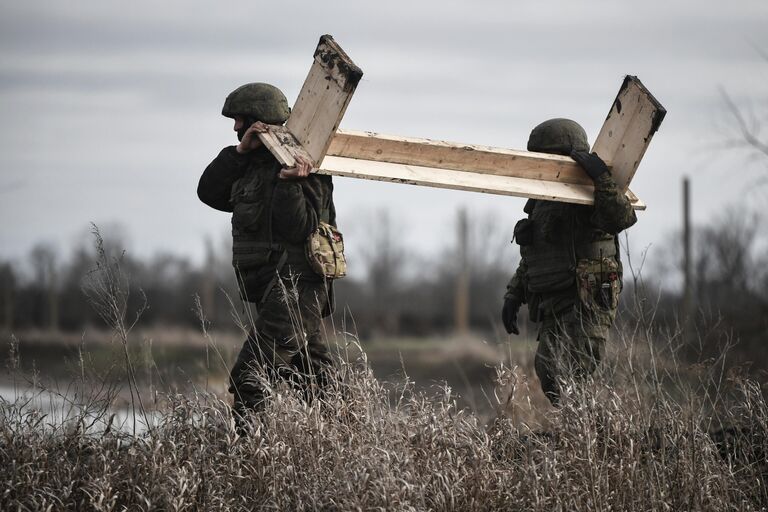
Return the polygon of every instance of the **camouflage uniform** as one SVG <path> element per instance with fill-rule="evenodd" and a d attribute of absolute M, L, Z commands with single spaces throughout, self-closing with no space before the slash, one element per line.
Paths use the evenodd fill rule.
<path fill-rule="evenodd" d="M 286 180 L 277 177 L 282 167 L 264 146 L 243 154 L 238 153 L 234 145 L 223 149 L 205 170 L 199 181 L 198 196 L 206 204 L 218 210 L 232 213 L 233 262 L 241 299 L 257 309 L 253 327 L 239 354 L 230 376 L 230 390 L 234 395 L 235 420 L 242 431 L 242 416 L 245 411 L 262 409 L 268 387 L 278 380 L 287 379 L 308 392 L 317 385 L 323 386 L 332 365 L 332 360 L 320 333 L 321 319 L 331 313 L 331 284 L 311 269 L 306 256 L 306 240 L 322 220 L 335 226 L 335 209 L 332 197 L 333 185 L 330 177 L 312 173 L 304 179 Z"/>
<path fill-rule="evenodd" d="M 560 380 L 567 378 L 579 378 L 593 373 L 602 359 L 608 332 L 615 318 L 622 281 L 622 270 L 616 234 L 637 222 L 634 210 L 609 173 L 604 171 L 593 178 L 595 183 L 595 200 L 592 206 L 540 200 L 528 200 L 523 211 L 529 215 L 515 226 L 515 239 L 520 246 L 522 260 L 507 287 L 505 298 L 505 316 L 509 307 L 513 310 L 513 333 L 516 329 L 516 314 L 520 304 L 528 304 L 530 319 L 540 323 L 535 368 L 545 394 L 554 405 L 560 398 Z M 589 148 L 582 128 L 573 122 L 566 120 L 551 120 L 537 127 L 531 135 L 528 150 L 569 155 L 572 150 L 585 151 Z"/>

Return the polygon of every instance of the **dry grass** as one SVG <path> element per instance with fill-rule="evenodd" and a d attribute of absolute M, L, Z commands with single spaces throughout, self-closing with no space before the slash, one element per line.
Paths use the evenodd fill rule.
<path fill-rule="evenodd" d="M 519 419 L 528 412 L 519 376 L 512 368 L 498 368 L 499 416 L 485 425 L 473 414 L 456 409 L 453 395 L 428 399 L 404 384 L 396 402 L 363 362 L 344 364 L 333 389 L 309 405 L 287 387 L 276 389 L 267 410 L 254 418 L 251 437 L 238 439 L 232 427 L 228 405 L 214 395 L 168 396 L 153 419 L 154 429 L 133 435 L 116 429 L 109 409 L 95 394 L 80 402 L 79 412 L 65 421 L 53 421 L 19 401 L 0 407 L 0 479 L 3 483 L 1 510 L 253 510 L 757 510 L 767 505 L 766 470 L 768 407 L 756 384 L 736 378 L 722 384 L 716 408 L 706 393 L 686 393 L 681 401 L 664 392 L 658 395 L 651 384 L 616 387 L 626 374 L 607 375 L 588 385 L 572 389 L 564 408 L 546 413 L 547 431 L 532 428 Z M 715 408 L 718 425 L 711 424 Z M 725 422 L 731 430 L 720 431 Z"/>
<path fill-rule="evenodd" d="M 165 396 L 152 414 L 144 410 L 136 381 L 132 422 L 150 421 L 152 427 L 127 432 L 116 427 L 113 389 L 89 384 L 85 367 L 68 392 L 60 394 L 71 412 L 63 417 L 44 413 L 27 398 L 0 403 L 0 510 L 525 510 L 760 510 L 768 507 L 768 406 L 758 384 L 723 370 L 720 360 L 690 368 L 677 361 L 674 337 L 662 345 L 649 341 L 662 339 L 644 327 L 615 340 L 616 356 L 594 380 L 567 389 L 561 409 L 540 408 L 519 368 L 508 365 L 497 366 L 494 418 L 487 422 L 456 406 L 456 397 L 446 388 L 440 397 L 426 397 L 406 381 L 395 394 L 374 377 L 365 358 L 340 363 L 338 376 L 326 393 L 308 403 L 286 385 L 275 388 L 266 410 L 254 417 L 249 437 L 236 437 L 227 403 L 211 393 Z M 119 342 L 128 343 L 129 329 L 117 328 Z M 349 334 L 336 334 L 343 344 L 357 345 Z M 19 367 L 12 350 L 10 369 Z M 124 312 L 115 321 L 124 322 Z"/>

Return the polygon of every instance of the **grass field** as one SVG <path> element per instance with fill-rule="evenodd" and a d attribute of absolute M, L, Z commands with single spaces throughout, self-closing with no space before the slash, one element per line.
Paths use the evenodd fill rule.
<path fill-rule="evenodd" d="M 530 369 L 533 344 L 520 342 L 498 346 L 473 338 L 375 340 L 360 347 L 354 339 L 341 335 L 332 339 L 343 356 L 338 380 L 326 395 L 307 404 L 289 388 L 277 387 L 266 411 L 254 417 L 250 437 L 238 438 L 231 423 L 228 406 L 221 393 L 226 366 L 212 361 L 213 346 L 154 342 L 150 358 L 140 346 L 131 349 L 136 375 L 156 373 L 152 386 L 143 377 L 131 396 L 105 383 L 104 367 L 114 367 L 115 382 L 126 382 L 119 342 L 93 342 L 96 356 L 69 346 L 66 358 L 38 340 L 31 342 L 68 370 L 48 371 L 40 360 L 35 365 L 41 385 L 55 375 L 60 382 L 70 372 L 62 403 L 71 405 L 66 421 L 35 407 L 27 399 L 4 400 L 0 409 L 0 479 L 3 483 L 0 510 L 662 510 L 761 510 L 767 506 L 768 410 L 761 387 L 735 373 L 723 373 L 714 361 L 688 367 L 675 361 L 674 352 L 660 346 L 652 357 L 639 341 L 616 336 L 606 369 L 592 383 L 572 388 L 562 408 L 554 409 L 545 403 Z M 24 360 L 33 352 L 12 349 L 8 379 L 30 376 Z M 217 349 L 238 347 L 238 336 L 215 335 Z M 119 411 L 136 411 L 139 427 L 134 433 L 131 417 L 118 429 Z M 135 402 L 137 392 L 142 394 L 144 409 Z M 164 380 L 178 370 L 184 378 Z"/>
<path fill-rule="evenodd" d="M 505 360 L 524 368 L 532 374 L 532 357 L 535 346 L 529 342 L 522 341 L 501 345 L 471 335 L 446 338 L 390 338 L 350 343 L 348 337 L 332 335 L 328 338 L 334 352 L 340 360 L 348 361 L 360 358 L 362 348 L 376 378 L 395 387 L 408 379 L 422 392 L 440 394 L 445 383 L 458 393 L 459 406 L 487 416 L 492 408 L 489 396 L 492 392 L 496 366 Z M 201 333 L 190 330 L 156 328 L 131 332 L 128 344 L 129 354 L 136 367 L 136 376 L 140 387 L 148 393 L 156 391 L 164 394 L 174 392 L 185 393 L 195 389 L 225 394 L 227 372 L 233 363 L 244 338 L 233 332 L 213 332 L 206 338 Z M 41 385 L 59 387 L 82 373 L 82 365 L 92 377 L 125 383 L 126 377 L 121 344 L 112 338 L 112 333 L 96 329 L 89 329 L 79 334 L 38 331 L 20 332 L 16 348 L 21 371 L 17 378 L 21 384 L 31 385 L 36 381 Z M 8 360 L 10 344 L 5 342 L 2 359 Z M 11 333 L 0 333 L 1 339 L 10 340 Z M 10 373 L 0 383 L 9 385 Z"/>
<path fill-rule="evenodd" d="M 723 358 L 691 364 L 680 359 L 679 338 L 639 323 L 629 331 L 617 331 L 609 344 L 608 357 L 593 379 L 565 383 L 562 404 L 555 410 L 544 400 L 531 369 L 532 343 L 517 340 L 491 345 L 478 338 L 370 340 L 360 343 L 353 334 L 331 331 L 326 334 L 338 357 L 338 372 L 322 394 L 306 398 L 284 382 L 272 385 L 266 410 L 251 416 L 247 436 L 237 436 L 223 391 L 227 371 L 241 337 L 209 332 L 177 332 L 163 341 L 160 333 L 134 331 L 125 322 L 127 289 L 105 263 L 93 300 L 96 309 L 112 328 L 111 332 L 58 340 L 39 335 L 22 342 L 11 336 L 8 348 L 8 387 L 14 396 L 0 401 L 0 510 L 351 510 L 444 511 L 529 510 L 533 511 L 764 510 L 768 507 L 768 410 L 764 390 L 737 368 L 725 368 Z"/>

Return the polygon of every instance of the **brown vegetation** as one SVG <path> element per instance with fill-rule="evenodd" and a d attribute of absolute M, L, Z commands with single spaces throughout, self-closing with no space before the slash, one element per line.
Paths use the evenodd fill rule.
<path fill-rule="evenodd" d="M 441 396 L 424 396 L 408 380 L 393 391 L 374 377 L 353 336 L 341 333 L 334 334 L 344 355 L 331 388 L 308 401 L 285 384 L 272 389 L 267 410 L 253 417 L 249 436 L 236 436 L 227 403 L 211 393 L 153 396 L 154 411 L 147 410 L 135 379 L 130 350 L 124 350 L 129 387 L 136 396 L 126 424 L 121 424 L 114 406 L 115 388 L 89 381 L 85 358 L 80 360 L 80 373 L 66 392 L 57 392 L 66 412 L 43 411 L 30 396 L 0 403 L 0 510 L 561 510 L 760 510 L 768 506 L 768 406 L 758 385 L 735 372 L 725 372 L 721 358 L 690 367 L 679 360 L 679 345 L 658 343 L 660 336 L 646 323 L 643 312 L 632 330 L 614 340 L 614 357 L 592 381 L 568 384 L 562 407 L 554 411 L 535 400 L 521 369 L 502 364 L 497 367 L 490 422 L 456 406 L 456 396 L 444 385 Z M 125 348 L 129 339 L 124 294 L 107 291 L 97 297 L 97 306 L 111 308 L 105 314 Z M 98 281 L 109 291 L 121 282 L 107 271 Z M 19 369 L 18 359 L 12 349 L 9 369 Z"/>
<path fill-rule="evenodd" d="M 155 414 L 148 417 L 153 428 L 137 434 L 122 432 L 104 400 L 109 394 L 69 397 L 80 405 L 67 421 L 54 421 L 22 400 L 0 405 L 0 477 L 4 490 L 0 503 L 2 510 L 149 510 L 698 510 L 757 510 L 767 505 L 768 406 L 755 383 L 736 377 L 720 380 L 712 365 L 690 369 L 699 377 L 695 386 L 672 380 L 670 365 L 637 368 L 638 360 L 617 365 L 587 386 L 573 387 L 562 409 L 545 411 L 531 402 L 519 371 L 502 366 L 497 369 L 497 416 L 485 425 L 472 413 L 457 408 L 450 390 L 428 399 L 407 383 L 399 388 L 394 401 L 363 360 L 342 365 L 335 387 L 308 404 L 286 386 L 274 390 L 268 409 L 254 418 L 251 436 L 238 439 L 231 424 L 228 404 L 210 393 L 166 396 Z"/>
<path fill-rule="evenodd" d="M 173 257 L 147 264 L 111 255 L 101 240 L 95 253 L 80 252 L 68 269 L 56 268 L 55 259 L 38 250 L 40 275 L 25 284 L 9 265 L 0 265 L 5 326 L 40 327 L 39 342 L 59 326 L 97 324 L 94 314 L 83 315 L 77 305 L 83 275 L 89 267 L 91 302 L 107 324 L 121 360 L 105 372 L 79 343 L 72 343 L 72 379 L 60 388 L 36 373 L 14 399 L 0 401 L 0 510 L 601 510 L 760 510 L 768 507 L 768 409 L 763 388 L 738 367 L 727 363 L 727 349 L 741 328 L 744 349 L 736 352 L 735 361 L 754 360 L 764 338 L 765 274 L 761 257 L 752 257 L 757 233 L 733 216 L 702 231 L 696 277 L 698 351 L 683 343 L 674 312 L 679 298 L 672 292 L 642 293 L 642 278 L 628 279 L 622 325 L 609 348 L 609 360 L 591 382 L 570 385 L 562 407 L 554 410 L 544 401 L 530 367 L 531 346 L 498 349 L 479 343 L 386 343 L 381 339 L 363 351 L 350 331 L 382 336 L 447 332 L 453 325 L 454 293 L 460 269 L 448 250 L 441 266 L 414 279 L 405 279 L 388 223 L 383 233 L 389 252 L 368 254 L 369 284 L 349 280 L 338 289 L 341 300 L 356 304 L 353 320 L 344 307 L 328 326 L 330 338 L 339 349 L 340 372 L 331 389 L 307 403 L 287 386 L 274 389 L 267 410 L 253 418 L 253 430 L 247 438 L 236 437 L 226 401 L 206 389 L 209 375 L 221 382 L 240 332 L 213 343 L 208 319 L 220 324 L 233 312 L 218 308 L 210 319 L 201 318 L 219 279 L 212 257 L 201 271 Z M 472 243 L 469 327 L 493 339 L 502 339 L 491 316 L 509 270 L 498 258 L 499 250 Z M 180 350 L 205 352 L 205 365 L 193 366 L 198 380 L 182 394 L 160 393 L 141 374 L 167 379 L 165 361 L 189 373 L 178 350 L 165 355 L 151 346 L 152 331 L 138 332 L 165 322 L 179 326 Z M 9 352 L 9 383 L 23 366 L 14 337 Z M 424 381 L 450 375 L 459 397 L 446 385 L 425 390 Z M 374 377 L 367 351 L 379 376 L 410 375 L 394 386 Z M 128 295 L 126 272 L 144 293 Z M 194 312 L 190 300 L 198 288 L 204 294 Z M 387 315 L 381 315 L 381 293 L 388 298 Z M 138 318 L 133 312 L 143 310 L 145 295 L 152 307 Z M 474 232 L 478 240 L 498 239 Z M 189 335 L 194 322 L 203 328 Z"/>

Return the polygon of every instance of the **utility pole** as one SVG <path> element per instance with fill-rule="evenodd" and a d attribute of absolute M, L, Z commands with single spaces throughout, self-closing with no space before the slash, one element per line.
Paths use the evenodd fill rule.
<path fill-rule="evenodd" d="M 455 329 L 457 333 L 466 334 L 469 330 L 469 280 L 470 282 L 468 259 L 468 218 L 466 209 L 462 208 L 458 211 L 457 222 L 457 277 L 455 295 Z"/>
<path fill-rule="evenodd" d="M 681 307 L 682 334 L 683 342 L 687 347 L 691 343 L 692 339 L 692 302 L 693 298 L 692 281 L 692 254 L 691 241 L 692 237 L 690 219 L 690 181 L 686 175 L 683 179 L 683 270 L 684 275 L 682 309 Z"/>

